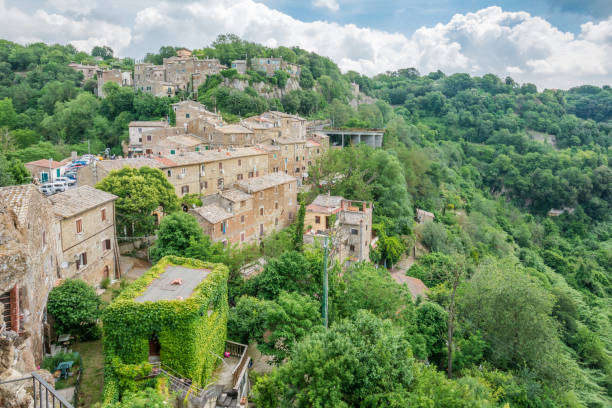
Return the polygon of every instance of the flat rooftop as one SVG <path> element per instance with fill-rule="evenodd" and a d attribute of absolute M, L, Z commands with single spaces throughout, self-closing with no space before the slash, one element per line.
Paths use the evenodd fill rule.
<path fill-rule="evenodd" d="M 193 293 L 195 288 L 209 275 L 211 271 L 207 269 L 200 269 L 188 268 L 183 266 L 173 265 L 168 265 L 163 273 L 150 284 L 142 295 L 133 300 L 139 302 L 167 300 L 177 300 L 190 298 Z M 171 284 L 174 282 L 180 280 L 181 284 Z"/>

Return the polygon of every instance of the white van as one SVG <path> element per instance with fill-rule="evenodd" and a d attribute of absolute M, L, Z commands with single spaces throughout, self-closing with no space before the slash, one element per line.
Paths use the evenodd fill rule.
<path fill-rule="evenodd" d="M 42 193 L 47 196 L 51 195 L 55 193 L 55 191 L 52 183 L 46 183 L 42 185 L 41 185 L 39 189 L 41 193 Z"/>
<path fill-rule="evenodd" d="M 53 189 L 55 193 L 59 192 L 63 192 L 66 191 L 67 187 L 67 185 L 65 182 L 59 181 L 55 181 L 53 184 Z"/>
<path fill-rule="evenodd" d="M 69 186 L 71 186 L 76 184 L 76 180 L 75 179 L 71 179 L 67 177 L 56 177 L 54 181 L 57 182 L 63 182 Z"/>

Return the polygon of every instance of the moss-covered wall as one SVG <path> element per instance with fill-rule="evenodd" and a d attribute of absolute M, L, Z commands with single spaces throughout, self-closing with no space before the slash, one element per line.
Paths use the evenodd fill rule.
<path fill-rule="evenodd" d="M 187 378 L 191 378 L 194 384 L 201 387 L 206 385 L 219 360 L 215 355 L 223 355 L 226 337 L 228 308 L 227 293 L 228 268 L 224 265 L 208 263 L 192 259 L 169 256 L 162 259 L 140 278 L 123 291 L 119 297 L 103 311 L 103 324 L 105 359 L 105 402 L 117 401 L 124 391 L 134 388 L 134 378 L 144 375 L 151 370 L 148 360 L 149 339 L 157 335 L 161 346 L 160 358 L 162 363 Z M 184 267 L 212 270 L 206 279 L 198 285 L 190 298 L 183 300 L 167 300 L 140 303 L 133 300 L 144 293 L 149 284 L 163 273 L 168 265 L 180 265 Z"/>

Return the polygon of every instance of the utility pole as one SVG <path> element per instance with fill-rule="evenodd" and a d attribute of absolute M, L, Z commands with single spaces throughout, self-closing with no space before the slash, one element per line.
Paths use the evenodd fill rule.
<path fill-rule="evenodd" d="M 323 301 L 322 314 L 324 327 L 327 329 L 328 325 L 328 279 L 327 262 L 328 254 L 329 240 L 328 236 L 325 236 L 324 247 L 324 261 L 323 270 L 324 274 L 323 281 Z"/>

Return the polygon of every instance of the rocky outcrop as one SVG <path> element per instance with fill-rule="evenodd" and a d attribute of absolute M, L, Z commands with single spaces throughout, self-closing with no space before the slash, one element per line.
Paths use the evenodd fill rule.
<path fill-rule="evenodd" d="M 285 87 L 281 88 L 269 84 L 264 82 L 257 82 L 250 85 L 248 80 L 238 79 L 224 79 L 224 85 L 231 88 L 242 91 L 249 87 L 254 88 L 260 96 L 267 98 L 276 98 L 280 99 L 291 91 L 300 89 L 298 78 L 289 78 Z"/>

